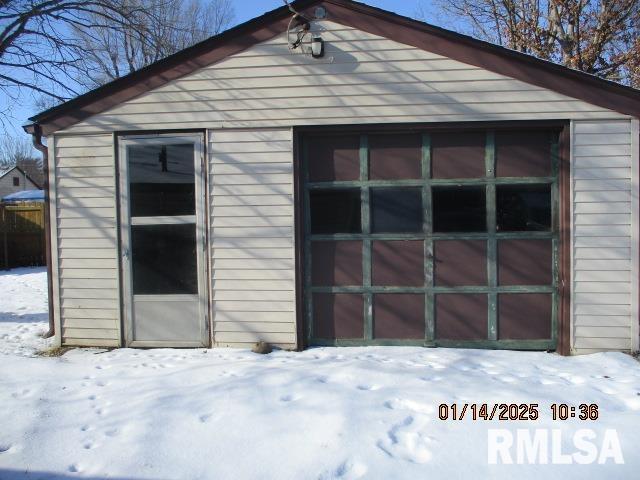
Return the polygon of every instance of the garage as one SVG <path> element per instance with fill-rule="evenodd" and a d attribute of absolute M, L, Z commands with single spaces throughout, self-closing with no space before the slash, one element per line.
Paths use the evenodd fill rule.
<path fill-rule="evenodd" d="M 300 140 L 303 180 L 305 330 L 309 345 L 429 345 L 527 349 L 555 349 L 558 341 L 559 281 L 559 179 L 563 125 L 480 126 L 471 128 L 447 127 L 425 129 L 306 132 Z"/>

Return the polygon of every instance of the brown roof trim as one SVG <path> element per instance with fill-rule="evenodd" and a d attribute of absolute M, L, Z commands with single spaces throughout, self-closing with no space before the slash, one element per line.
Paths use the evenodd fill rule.
<path fill-rule="evenodd" d="M 321 4 L 327 8 L 327 19 L 488 70 L 631 116 L 640 117 L 640 91 L 518 52 L 350 0 L 298 0 L 292 3 L 297 10 L 302 11 Z M 30 118 L 32 122 L 40 124 L 45 135 L 67 127 L 169 82 L 283 33 L 291 15 L 287 7 L 283 6 L 175 54 L 135 72 Z"/>

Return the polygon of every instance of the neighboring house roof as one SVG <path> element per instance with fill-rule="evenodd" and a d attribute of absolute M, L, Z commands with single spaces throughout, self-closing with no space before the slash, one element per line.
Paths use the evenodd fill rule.
<path fill-rule="evenodd" d="M 44 194 L 45 192 L 42 190 L 26 190 L 18 192 L 6 196 L 1 199 L 4 202 L 10 203 L 15 202 L 29 201 L 34 202 L 44 202 L 45 197 Z"/>
<path fill-rule="evenodd" d="M 19 171 L 21 175 L 23 175 L 30 181 L 39 189 L 43 188 L 27 174 L 23 169 L 18 166 L 10 166 L 12 167 L 4 168 L 0 168 L 0 179 L 7 175 L 14 170 L 18 170 Z"/>
<path fill-rule="evenodd" d="M 327 20 L 335 22 L 425 50 L 516 79 L 631 116 L 640 117 L 640 91 L 632 88 L 525 54 L 350 0 L 297 0 L 291 4 L 298 11 L 312 15 L 312 8 L 323 6 L 327 9 Z M 33 124 L 23 127 L 31 134 L 36 123 L 42 127 L 42 133 L 46 135 L 75 124 L 83 120 L 167 83 L 285 32 L 292 15 L 287 7 L 283 6 L 224 32 L 69 101 L 30 118 Z"/>

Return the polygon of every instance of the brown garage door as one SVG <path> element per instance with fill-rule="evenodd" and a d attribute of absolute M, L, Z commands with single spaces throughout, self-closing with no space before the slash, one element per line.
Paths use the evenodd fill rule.
<path fill-rule="evenodd" d="M 558 220 L 558 130 L 533 128 L 525 130 L 508 129 L 356 134 L 305 134 L 301 143 L 303 185 L 305 326 L 307 342 L 312 345 L 406 344 L 531 349 L 552 349 L 556 348 Z"/>

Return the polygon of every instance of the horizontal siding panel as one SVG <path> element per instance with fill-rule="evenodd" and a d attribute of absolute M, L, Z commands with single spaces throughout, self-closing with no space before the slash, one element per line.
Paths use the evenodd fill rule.
<path fill-rule="evenodd" d="M 575 157 L 575 168 L 631 168 L 631 156 L 608 156 L 604 157 L 600 156 L 584 156 L 580 157 Z"/>
<path fill-rule="evenodd" d="M 261 238 L 282 237 L 292 238 L 293 232 L 293 227 L 217 227 L 212 230 L 212 236 L 215 242 L 218 238 L 225 237 L 257 237 Z"/>
<path fill-rule="evenodd" d="M 75 328 L 83 329 L 92 328 L 97 329 L 114 330 L 118 330 L 118 325 L 116 320 L 112 319 L 79 318 L 78 318 L 65 318 L 65 327 L 70 328 L 77 329 Z"/>
<path fill-rule="evenodd" d="M 617 133 L 604 133 L 600 132 L 596 133 L 577 133 L 575 140 L 575 145 L 580 146 L 589 145 L 593 146 L 598 145 L 629 145 L 631 140 L 628 129 L 628 125 L 623 125 L 622 131 Z"/>
<path fill-rule="evenodd" d="M 576 237 L 585 236 L 585 237 L 592 236 L 600 237 L 607 236 L 630 237 L 631 233 L 631 229 L 630 225 L 608 225 L 579 225 L 574 228 L 575 235 Z"/>
<path fill-rule="evenodd" d="M 55 143 L 56 151 L 60 148 L 68 148 L 72 147 L 87 148 L 86 147 L 100 149 L 106 148 L 108 149 L 113 148 L 113 137 L 110 135 L 89 135 L 80 137 L 76 136 L 67 136 L 60 132 L 55 135 Z"/>
<path fill-rule="evenodd" d="M 588 304 L 577 304 L 574 309 L 574 313 L 577 315 L 598 315 L 603 316 L 612 315 L 617 316 L 626 315 L 630 315 L 630 311 L 631 309 L 629 305 L 610 305 Z"/>
<path fill-rule="evenodd" d="M 216 183 L 215 182 L 210 193 L 214 196 L 231 196 L 256 195 L 289 195 L 293 193 L 292 177 L 285 184 L 257 185 L 221 185 Z"/>
<path fill-rule="evenodd" d="M 222 228 L 229 227 L 286 227 L 291 226 L 293 219 L 292 215 L 280 216 L 255 216 L 253 217 L 247 216 L 229 217 L 231 216 L 217 217 L 215 215 L 212 222 L 213 228 L 222 227 Z"/>
<path fill-rule="evenodd" d="M 89 323 L 94 320 L 108 320 L 117 321 L 119 317 L 119 311 L 114 308 L 109 308 L 91 309 L 67 307 L 62 309 L 63 318 L 65 319 L 69 318 L 84 319 L 88 321 Z"/>
<path fill-rule="evenodd" d="M 575 192 L 574 197 L 574 201 L 578 203 L 589 203 L 593 202 L 597 203 L 604 202 L 631 202 L 631 195 L 630 188 L 622 191 L 611 190 L 607 191 L 583 191 Z"/>
<path fill-rule="evenodd" d="M 319 105 L 312 108 L 308 106 L 296 108 L 282 109 L 266 106 L 258 114 L 255 109 L 191 112 L 171 112 L 164 115 L 158 113 L 155 118 L 165 118 L 169 124 L 200 125 L 209 125 L 213 122 L 247 122 L 256 121 L 265 122 L 285 119 L 290 124 L 291 119 L 306 118 L 308 124 L 318 120 L 344 118 L 345 109 L 355 118 L 367 117 L 390 118 L 401 116 L 408 117 L 423 117 L 437 115 L 469 115 L 459 111 L 460 105 L 455 102 L 441 104 L 425 103 L 405 105 L 394 103 L 383 106 L 372 105 L 352 106 L 329 106 Z M 526 102 L 516 103 L 497 103 L 493 102 L 472 104 L 472 110 L 475 115 L 508 114 L 522 113 L 531 118 L 532 111 L 561 114 L 568 112 L 590 113 L 599 110 L 579 101 L 564 101 L 540 103 L 533 101 L 531 105 Z M 101 120 L 94 126 L 102 128 L 124 122 L 130 125 L 143 125 L 149 118 L 148 113 L 120 114 L 113 112 L 101 115 Z M 623 146 L 612 146 L 609 155 L 624 155 Z M 92 125 L 98 120 L 90 119 L 86 121 L 87 127 Z M 154 124 L 162 124 L 158 119 Z"/>
<path fill-rule="evenodd" d="M 293 203 L 293 199 L 292 195 L 246 195 L 242 196 L 220 196 L 212 197 L 211 206 L 214 207 L 229 207 L 233 206 L 246 207 L 253 207 L 258 206 L 262 207 L 279 206 L 291 206 Z"/>
<path fill-rule="evenodd" d="M 62 308 L 77 309 L 114 309 L 119 306 L 119 302 L 109 299 L 85 299 L 67 298 L 63 298 L 62 303 Z M 89 315 L 90 318 L 93 315 Z"/>
<path fill-rule="evenodd" d="M 256 142 L 265 143 L 270 143 L 286 141 L 291 145 L 291 131 L 287 129 L 272 129 L 264 128 L 259 130 L 235 130 L 231 129 L 219 130 L 209 132 L 209 146 L 210 152 L 215 152 L 221 145 L 228 144 L 235 144 Z M 236 147 L 231 146 L 231 151 Z M 153 95 L 161 93 L 157 92 Z M 179 101 L 183 99 L 176 99 Z"/>
<path fill-rule="evenodd" d="M 116 212 L 114 205 L 109 207 L 81 207 L 77 208 L 71 207 L 61 207 L 58 211 L 58 219 L 69 218 L 115 218 Z"/>
<path fill-rule="evenodd" d="M 118 281 L 115 279 L 76 279 L 63 277 L 60 284 L 62 289 L 99 289 L 118 290 Z"/>
<path fill-rule="evenodd" d="M 623 293 L 575 293 L 575 302 L 584 305 L 630 305 L 631 300 L 630 295 Z"/>
<path fill-rule="evenodd" d="M 582 179 L 577 179 L 574 185 L 575 191 L 597 191 L 602 190 L 606 191 L 613 190 L 630 190 L 631 186 L 629 180 L 625 179 L 594 179 L 590 180 Z"/>
<path fill-rule="evenodd" d="M 293 238 L 288 236 L 278 237 L 243 237 L 239 236 L 233 237 L 224 237 L 216 236 L 212 238 L 211 248 L 215 250 L 226 249 L 267 248 L 284 248 L 293 247 L 294 243 Z"/>
<path fill-rule="evenodd" d="M 273 259 L 269 258 L 265 259 L 222 259 L 214 258 L 213 267 L 219 270 L 223 269 L 232 270 L 251 270 L 255 269 L 272 270 L 294 270 L 294 263 L 293 259 Z"/>
<path fill-rule="evenodd" d="M 67 198 L 59 199 L 58 203 L 58 207 L 63 211 L 70 208 L 72 209 L 93 208 L 112 208 L 115 212 L 116 205 L 116 201 L 115 197 L 91 197 L 85 198 L 78 197 L 74 198 Z"/>
<path fill-rule="evenodd" d="M 259 174 L 285 174 L 291 177 L 292 173 L 292 166 L 290 162 L 282 163 L 267 163 L 262 162 L 258 163 L 236 163 L 212 164 L 211 173 L 212 175 L 235 174 L 246 174 L 250 175 Z"/>
<path fill-rule="evenodd" d="M 63 346 L 90 347 L 120 347 L 120 339 L 108 339 L 86 338 L 69 338 L 63 336 L 62 342 Z"/>
<path fill-rule="evenodd" d="M 629 120 L 621 121 L 610 120 L 606 122 L 584 122 L 576 123 L 575 129 L 578 136 L 581 135 L 593 134 L 606 135 L 623 133 L 630 134 L 630 124 Z"/>
<path fill-rule="evenodd" d="M 260 203 L 252 206 L 222 206 L 214 205 L 212 213 L 215 218 L 230 217 L 253 217 L 276 216 L 289 216 L 293 215 L 293 206 L 291 203 L 291 199 L 289 199 L 289 203 L 277 206 L 264 205 Z"/>
<path fill-rule="evenodd" d="M 597 327 L 601 327 L 605 328 L 612 327 L 619 327 L 630 328 L 631 321 L 631 317 L 623 315 L 619 316 L 578 315 L 577 315 L 575 321 L 576 326 Z"/>
<path fill-rule="evenodd" d="M 60 278 L 65 279 L 82 279 L 86 280 L 99 279 L 118 279 L 118 273 L 117 269 L 106 268 L 94 268 L 90 269 L 84 268 L 63 268 L 60 272 Z"/>
<path fill-rule="evenodd" d="M 266 141 L 257 141 L 221 142 L 217 134 L 214 133 L 210 146 L 214 156 L 218 154 L 233 154 L 239 157 L 246 153 L 280 153 L 285 158 L 291 153 L 291 143 L 290 132 L 286 132 L 286 136 L 280 140 Z M 217 104 L 216 107 L 222 110 L 222 105 Z M 209 107 L 204 110 L 211 109 Z M 237 100 L 232 101 L 237 102 Z"/>
<path fill-rule="evenodd" d="M 106 177 L 113 178 L 114 174 L 114 166 L 95 166 L 73 167 L 72 168 L 68 167 L 59 166 L 56 170 L 58 180 L 64 179 L 79 178 Z"/>
<path fill-rule="evenodd" d="M 216 324 L 220 322 L 239 323 L 247 322 L 264 323 L 290 323 L 295 325 L 295 312 L 292 311 L 286 312 L 262 311 L 258 312 L 220 311 L 216 311 L 214 321 L 214 330 Z"/>
<path fill-rule="evenodd" d="M 64 298 L 73 299 L 89 299 L 112 300 L 119 300 L 119 291 L 115 288 L 103 288 L 99 289 L 93 288 L 61 288 L 61 294 Z"/>
<path fill-rule="evenodd" d="M 215 310 L 221 312 L 225 311 L 244 312 L 265 312 L 269 311 L 276 312 L 292 312 L 294 306 L 293 302 L 287 301 L 252 301 L 223 300 L 219 301 L 215 301 Z"/>
<path fill-rule="evenodd" d="M 294 256 L 294 251 L 290 248 L 279 248 L 275 249 L 265 248 L 259 248 L 255 249 L 214 249 L 213 254 L 214 258 L 219 259 L 292 259 Z"/>
<path fill-rule="evenodd" d="M 116 260 L 112 258 L 110 259 L 88 259 L 66 258 L 61 258 L 60 263 L 60 268 L 65 269 L 89 269 L 93 270 L 98 269 L 117 269 L 118 265 Z"/>
<path fill-rule="evenodd" d="M 212 284 L 213 291 L 223 291 L 227 290 L 232 291 L 243 291 L 247 290 L 264 291 L 293 291 L 295 288 L 295 283 L 291 280 L 214 280 Z"/>
<path fill-rule="evenodd" d="M 69 239 L 79 240 L 82 239 L 99 239 L 115 241 L 117 237 L 117 233 L 115 228 L 61 228 L 58 232 L 60 240 Z"/>
<path fill-rule="evenodd" d="M 110 187 L 114 186 L 114 177 L 88 177 L 86 178 L 62 178 L 58 179 L 57 184 L 61 189 L 66 188 L 87 188 L 106 187 Z"/>
<path fill-rule="evenodd" d="M 58 219 L 58 227 L 61 229 L 97 228 L 111 228 L 115 229 L 116 225 L 116 218 L 108 218 L 86 217 L 84 218 L 62 218 Z"/>
<path fill-rule="evenodd" d="M 292 174 L 288 173 L 284 174 L 247 174 L 225 175 L 219 175 L 216 180 L 216 185 L 220 186 L 231 185 L 270 185 L 274 184 L 279 185 L 285 185 L 293 182 Z"/>
<path fill-rule="evenodd" d="M 587 247 L 585 248 L 596 247 L 621 248 L 630 248 L 631 244 L 631 240 L 630 237 L 623 236 L 615 237 L 604 236 L 600 237 L 592 236 L 581 236 L 574 239 L 574 247 Z"/>
<path fill-rule="evenodd" d="M 214 289 L 213 294 L 214 301 L 232 301 L 255 302 L 262 302 L 266 301 L 271 302 L 294 302 L 294 291 L 240 291 L 218 290 Z"/>
<path fill-rule="evenodd" d="M 628 282 L 587 282 L 582 281 L 578 282 L 575 282 L 575 286 L 574 290 L 577 294 L 581 293 L 630 293 L 631 287 Z M 630 302 L 630 299 L 626 300 Z"/>
<path fill-rule="evenodd" d="M 77 338 L 106 339 L 109 340 L 119 340 L 119 335 L 118 330 L 114 329 L 89 328 L 73 328 L 63 327 L 62 331 L 62 335 L 64 339 Z"/>
<path fill-rule="evenodd" d="M 217 344 L 225 345 L 226 344 L 252 344 L 261 341 L 276 345 L 295 345 L 296 341 L 296 333 L 274 333 L 262 332 L 258 333 L 246 332 L 221 332 L 215 335 L 215 340 Z"/>
<path fill-rule="evenodd" d="M 612 271 L 623 270 L 631 270 L 631 259 L 621 260 L 603 260 L 581 259 L 575 259 L 575 268 L 580 271 L 593 270 L 608 270 Z"/>
<path fill-rule="evenodd" d="M 631 156 L 631 149 L 630 142 L 626 143 L 621 145 L 576 145 L 574 149 L 574 155 L 579 156 L 600 156 L 604 157 L 609 156 Z"/>
<path fill-rule="evenodd" d="M 623 271 L 601 270 L 576 270 L 574 274 L 574 282 L 630 282 L 630 271 L 621 270 Z"/>
<path fill-rule="evenodd" d="M 258 333 L 282 333 L 295 334 L 295 324 L 288 322 L 273 323 L 261 322 L 215 322 L 214 331 L 216 334 L 224 332 L 235 332 Z"/>
<path fill-rule="evenodd" d="M 82 187 L 74 188 L 76 187 L 62 188 L 58 187 L 57 195 L 59 199 L 95 198 L 102 198 L 115 199 L 115 186 L 109 187 Z"/>
<path fill-rule="evenodd" d="M 580 248 L 575 249 L 575 258 L 580 259 L 600 259 L 623 260 L 631 259 L 631 248 Z"/>
<path fill-rule="evenodd" d="M 217 165 L 237 165 L 240 169 L 243 164 L 252 164 L 259 163 L 263 164 L 274 163 L 281 163 L 287 159 L 283 157 L 283 152 L 257 152 L 240 154 L 234 153 L 221 153 L 214 150 L 211 157 L 212 168 L 216 168 Z M 288 156 L 292 156 L 290 152 Z"/>
<path fill-rule="evenodd" d="M 592 214 L 596 213 L 605 214 L 617 214 L 622 213 L 627 214 L 631 214 L 631 202 L 602 202 L 600 203 L 575 203 L 574 213 L 578 214 Z"/>
<path fill-rule="evenodd" d="M 574 172 L 574 178 L 579 179 L 586 179 L 590 180 L 607 178 L 612 179 L 631 179 L 631 168 L 612 168 L 607 166 L 606 168 L 576 168 Z"/>
<path fill-rule="evenodd" d="M 630 327 L 617 327 L 607 326 L 603 327 L 595 326 L 576 326 L 575 331 L 575 337 L 584 338 L 620 339 L 628 342 L 630 337 L 631 331 Z"/>
<path fill-rule="evenodd" d="M 294 280 L 294 270 L 244 270 L 222 269 L 213 268 L 213 279 L 216 280 L 222 279 L 237 280 Z"/>
<path fill-rule="evenodd" d="M 618 350 L 629 350 L 631 347 L 631 342 L 629 338 L 624 339 L 612 338 L 605 338 L 601 337 L 597 338 L 591 338 L 577 337 L 575 341 L 575 348 L 580 349 L 591 349 L 595 351 Z"/>
<path fill-rule="evenodd" d="M 577 225 L 631 225 L 631 214 L 591 214 L 577 213 L 575 216 L 575 224 Z"/>
<path fill-rule="evenodd" d="M 117 258 L 117 250 L 114 248 L 93 249 L 89 248 L 60 248 L 60 259 L 113 259 Z"/>

